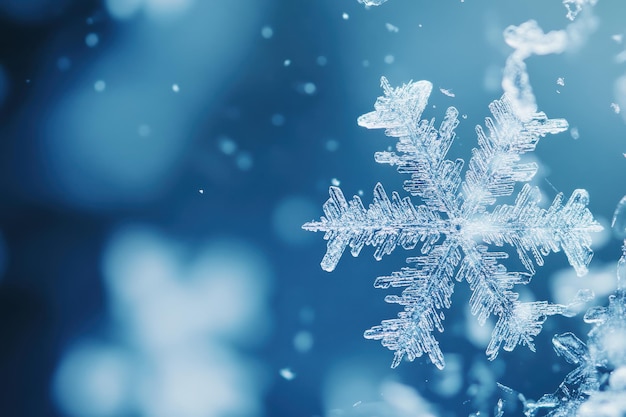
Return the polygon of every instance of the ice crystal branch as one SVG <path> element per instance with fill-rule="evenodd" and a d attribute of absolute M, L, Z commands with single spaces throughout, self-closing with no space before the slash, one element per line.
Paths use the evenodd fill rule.
<path fill-rule="evenodd" d="M 448 108 L 440 125 L 436 128 L 434 120 L 423 120 L 422 116 L 432 89 L 429 81 L 412 82 L 394 89 L 383 76 L 381 83 L 385 94 L 377 99 L 374 111 L 359 117 L 358 124 L 369 129 L 384 128 L 387 136 L 397 139 L 396 151 L 376 152 L 376 162 L 397 166 L 398 173 L 409 176 L 404 185 L 405 191 L 422 201 L 418 206 L 408 197 L 402 198 L 395 191 L 389 198 L 381 184 L 375 185 L 373 202 L 366 208 L 356 195 L 349 202 L 338 187 L 330 187 L 330 199 L 324 204 L 324 216 L 318 221 L 305 224 L 302 228 L 312 231 L 323 231 L 328 242 L 326 254 L 321 263 L 323 270 L 333 271 L 347 246 L 356 257 L 367 244 L 375 248 L 374 257 L 379 260 L 400 246 L 410 251 L 420 244 L 419 255 L 407 258 L 409 266 L 375 281 L 377 288 L 403 288 L 401 295 L 387 295 L 386 301 L 404 307 L 396 319 L 387 320 L 365 332 L 365 338 L 378 340 L 395 352 L 394 367 L 405 357 L 411 360 L 426 354 L 437 367 L 443 368 L 445 362 L 433 330 L 443 332 L 444 308 L 450 308 L 455 282 L 467 281 L 472 291 L 471 310 L 482 325 L 492 313 L 498 318 L 487 352 L 490 359 L 495 358 L 501 348 L 511 350 L 520 343 L 533 349 L 533 339 L 539 332 L 548 315 L 569 314 L 569 306 L 541 302 L 521 303 L 513 289 L 514 285 L 527 284 L 547 254 L 562 250 L 579 275 L 583 275 L 592 256 L 589 233 L 601 229 L 587 208 L 588 196 L 585 190 L 575 190 L 564 205 L 562 194 L 558 194 L 548 209 L 540 208 L 540 190 L 528 184 L 538 170 L 536 164 L 521 161 L 520 155 L 533 151 L 540 137 L 565 131 L 568 126 L 564 119 L 548 119 L 544 113 L 534 113 L 522 120 L 514 112 L 506 95 L 490 104 L 492 116 L 485 119 L 486 130 L 477 126 L 478 147 L 474 149 L 463 179 L 464 160 L 446 160 L 458 123 L 458 111 L 453 107 Z M 489 249 L 506 245 L 514 247 L 525 271 L 509 272 L 501 261 L 508 257 L 508 253 Z M 518 183 L 524 183 L 513 205 L 502 204 L 493 207 L 498 198 L 512 195 Z"/>
<path fill-rule="evenodd" d="M 525 414 L 529 417 L 536 417 L 541 410 L 549 411 L 545 416 L 556 417 L 580 416 L 585 417 L 603 417 L 622 416 L 626 414 L 626 342 L 626 293 L 623 287 L 626 277 L 626 240 L 622 249 L 623 253 L 618 263 L 617 274 L 618 284 L 615 293 L 609 297 L 609 305 L 605 307 L 591 307 L 584 316 L 584 321 L 594 326 L 589 333 L 586 344 L 572 333 L 557 334 L 553 339 L 554 350 L 569 363 L 576 365 L 575 369 L 568 374 L 555 393 L 543 395 L 538 401 L 524 400 Z"/>

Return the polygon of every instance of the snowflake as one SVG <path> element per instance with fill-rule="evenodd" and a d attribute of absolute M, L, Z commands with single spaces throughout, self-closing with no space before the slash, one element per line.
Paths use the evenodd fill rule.
<path fill-rule="evenodd" d="M 625 416 L 626 411 L 626 292 L 622 286 L 626 278 L 626 240 L 622 249 L 623 253 L 618 263 L 617 275 L 618 281 L 617 291 L 609 297 L 609 305 L 605 307 L 591 307 L 585 315 L 584 320 L 594 326 L 588 334 L 587 345 L 572 333 L 564 333 L 553 338 L 553 345 L 556 352 L 568 362 L 578 366 L 568 374 L 555 393 L 545 395 L 537 401 L 524 400 L 526 416 L 533 417 L 542 409 L 551 409 L 547 416 L 554 417 L 580 416 L 599 417 Z"/>
<path fill-rule="evenodd" d="M 521 343 L 534 350 L 533 339 L 540 331 L 547 316 L 557 314 L 572 315 L 569 306 L 539 302 L 520 302 L 512 289 L 515 284 L 528 284 L 535 272 L 535 265 L 542 266 L 546 255 L 562 250 L 579 275 L 585 274 L 592 255 L 589 232 L 602 230 L 587 208 L 589 194 L 584 190 L 575 190 L 564 205 L 562 194 L 558 194 L 548 209 L 539 208 L 540 190 L 528 184 L 537 171 L 536 163 L 520 161 L 520 155 L 534 150 L 540 137 L 565 131 L 568 126 L 564 119 L 548 119 L 544 113 L 536 113 L 524 120 L 516 116 L 506 95 L 489 105 L 493 118 L 486 117 L 487 131 L 477 125 L 478 148 L 474 149 L 463 182 L 461 176 L 464 164 L 463 159 L 447 160 L 446 155 L 455 138 L 455 129 L 459 122 L 457 108 L 449 107 L 438 130 L 432 120 L 420 120 L 433 86 L 429 81 L 412 82 L 394 89 L 383 76 L 381 82 L 385 94 L 376 101 L 374 111 L 359 117 L 358 124 L 367 128 L 384 128 L 387 136 L 397 138 L 396 152 L 376 152 L 376 162 L 397 166 L 398 173 L 410 175 L 403 188 L 412 195 L 420 197 L 423 203 L 417 206 L 408 197 L 402 198 L 395 192 L 389 197 L 380 183 L 375 186 L 373 203 L 366 209 L 358 195 L 348 202 L 338 187 L 330 186 L 330 199 L 323 205 L 324 215 L 319 222 L 305 223 L 304 230 L 325 232 L 327 251 L 321 263 L 323 270 L 333 271 L 345 248 L 350 247 L 352 255 L 357 256 L 366 244 L 375 247 L 374 257 L 378 260 L 399 246 L 411 251 L 421 242 L 420 255 L 407 258 L 408 266 L 388 276 L 378 277 L 374 284 L 376 288 L 403 287 L 402 295 L 388 295 L 384 300 L 404 306 L 396 319 L 386 320 L 366 331 L 364 336 L 369 339 L 382 340 L 382 344 L 396 353 L 391 367 L 396 367 L 405 356 L 410 361 L 426 353 L 437 367 L 443 368 L 445 364 L 442 352 L 433 334 L 434 329 L 443 332 L 444 308 L 450 308 L 455 281 L 467 281 L 473 293 L 470 302 L 471 310 L 482 326 L 492 313 L 498 317 L 486 354 L 494 360 L 501 347 L 509 351 Z M 501 262 L 509 256 L 505 252 L 489 250 L 489 245 L 500 247 L 506 244 L 514 247 L 526 271 L 510 273 Z M 513 205 L 500 204 L 487 211 L 501 197 L 512 195 L 517 182 L 524 183 Z"/>

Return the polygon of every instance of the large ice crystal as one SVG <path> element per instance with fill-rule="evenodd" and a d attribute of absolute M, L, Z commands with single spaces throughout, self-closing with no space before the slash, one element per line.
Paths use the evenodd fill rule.
<path fill-rule="evenodd" d="M 622 249 L 623 253 L 618 263 L 617 274 L 618 285 L 614 294 L 609 297 L 609 305 L 605 307 L 594 307 L 589 309 L 584 317 L 585 322 L 593 324 L 586 344 L 572 333 L 566 333 L 553 337 L 554 350 L 568 362 L 577 366 L 568 374 L 555 393 L 543 395 L 538 401 L 524 400 L 526 417 L 535 417 L 543 410 L 550 410 L 546 415 L 552 417 L 567 417 L 571 416 L 590 417 L 617 417 L 626 415 L 626 293 L 624 286 L 626 279 L 626 240 Z"/>
<path fill-rule="evenodd" d="M 375 153 L 376 162 L 397 166 L 398 172 L 409 176 L 404 185 L 404 190 L 423 201 L 419 205 L 393 191 L 390 198 L 380 183 L 375 186 L 373 202 L 366 209 L 358 195 L 348 202 L 339 187 L 330 187 L 330 197 L 323 207 L 324 215 L 319 221 L 305 224 L 303 228 L 310 231 L 323 231 L 328 242 L 326 254 L 321 263 L 323 270 L 332 272 L 347 246 L 356 257 L 366 244 L 375 248 L 374 257 L 378 260 L 399 246 L 410 251 L 420 244 L 419 254 L 407 258 L 409 266 L 374 281 L 377 288 L 405 288 L 400 295 L 388 295 L 384 300 L 404 307 L 396 319 L 386 320 L 365 332 L 365 338 L 379 340 L 396 354 L 391 367 L 397 366 L 404 357 L 412 360 L 426 353 L 437 367 L 443 368 L 445 362 L 433 329 L 443 332 L 444 308 L 450 308 L 455 281 L 467 281 L 473 293 L 470 300 L 471 311 L 483 325 L 491 314 L 498 317 L 486 354 L 493 360 L 501 348 L 510 351 L 521 343 L 534 350 L 533 339 L 540 331 L 547 316 L 557 314 L 572 315 L 569 306 L 544 302 L 520 302 L 512 286 L 530 283 L 536 267 L 543 265 L 545 255 L 562 250 L 579 275 L 585 274 L 592 255 L 589 233 L 602 229 L 587 208 L 589 196 L 585 190 L 575 190 L 566 202 L 559 193 L 547 209 L 539 206 L 541 190 L 528 184 L 538 170 L 534 162 L 522 162 L 520 156 L 533 150 L 541 137 L 565 131 L 568 126 L 564 119 L 548 119 L 544 113 L 536 112 L 522 120 L 513 110 L 506 94 L 489 105 L 492 116 L 485 119 L 486 129 L 476 126 L 478 141 L 462 180 L 464 160 L 446 160 L 446 155 L 455 138 L 455 129 L 459 123 L 457 108 L 449 107 L 439 128 L 435 127 L 434 121 L 421 119 L 433 86 L 429 81 L 412 82 L 394 89 L 383 76 L 384 96 L 377 98 L 374 111 L 361 116 L 357 123 L 366 128 L 384 128 L 387 136 L 397 138 L 396 152 L 384 151 Z M 524 268 L 519 272 L 509 272 L 501 261 L 509 256 L 506 252 L 492 249 L 506 245 L 514 247 Z M 499 197 L 512 196 L 517 183 L 523 183 L 514 203 L 494 205 Z M 583 291 L 575 302 L 585 298 Z"/>

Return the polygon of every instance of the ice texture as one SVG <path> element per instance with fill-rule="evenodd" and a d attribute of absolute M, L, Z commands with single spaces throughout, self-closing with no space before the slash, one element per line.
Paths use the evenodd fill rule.
<path fill-rule="evenodd" d="M 524 400 L 526 417 L 535 417 L 543 410 L 547 412 L 546 416 L 553 417 L 579 416 L 608 417 L 626 415 L 626 293 L 622 285 L 626 277 L 626 240 L 622 248 L 623 252 L 617 266 L 617 289 L 609 298 L 609 306 L 591 307 L 584 316 L 585 322 L 593 325 L 585 343 L 572 333 L 566 333 L 553 337 L 554 350 L 569 363 L 576 365 L 576 368 L 567 375 L 555 393 L 543 395 L 538 401 Z"/>

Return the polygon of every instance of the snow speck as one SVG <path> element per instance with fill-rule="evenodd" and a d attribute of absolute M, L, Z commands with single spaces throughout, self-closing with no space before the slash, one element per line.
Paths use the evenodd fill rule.
<path fill-rule="evenodd" d="M 578 128 L 576 127 L 572 127 L 570 130 L 570 134 L 573 139 L 576 140 L 580 138 L 580 134 Z"/>
<path fill-rule="evenodd" d="M 397 33 L 399 32 L 399 28 L 396 26 L 390 23 L 386 23 L 385 25 L 387 30 L 392 33 Z"/>
<path fill-rule="evenodd" d="M 303 85 L 303 92 L 308 95 L 311 95 L 315 93 L 317 89 L 315 84 L 311 82 L 308 82 Z"/>
<path fill-rule="evenodd" d="M 612 40 L 616 42 L 617 43 L 622 43 L 623 39 L 623 35 L 621 34 L 615 34 L 611 36 Z"/>
<path fill-rule="evenodd" d="M 384 57 L 384 62 L 387 64 L 393 64 L 395 60 L 395 59 L 394 55 L 389 54 Z"/>
<path fill-rule="evenodd" d="M 106 87 L 106 83 L 102 80 L 97 80 L 94 84 L 94 90 L 97 92 L 101 92 L 105 91 Z"/>
<path fill-rule="evenodd" d="M 557 84 L 557 85 L 561 86 L 565 86 L 565 82 L 563 77 L 559 77 L 556 82 Z"/>
<path fill-rule="evenodd" d="M 440 88 L 440 92 L 445 95 L 449 97 L 455 97 L 455 95 L 452 91 L 448 89 Z"/>
<path fill-rule="evenodd" d="M 92 48 L 96 46 L 99 42 L 99 36 L 95 33 L 89 33 L 85 38 L 85 43 L 88 47 Z"/>
<path fill-rule="evenodd" d="M 279 370 L 279 375 L 286 380 L 290 381 L 294 379 L 296 376 L 296 374 L 289 368 L 283 368 Z"/>
<path fill-rule="evenodd" d="M 348 20 L 349 18 L 349 17 L 348 13 L 344 12 L 342 15 L 343 20 Z"/>
<path fill-rule="evenodd" d="M 180 90 L 180 88 L 178 84 L 173 84 L 172 87 L 172 91 L 176 93 L 178 93 Z"/>
<path fill-rule="evenodd" d="M 613 111 L 617 114 L 619 114 L 621 110 L 619 105 L 616 103 L 611 103 L 610 107 L 611 107 Z"/>
<path fill-rule="evenodd" d="M 236 164 L 239 169 L 243 171 L 248 171 L 252 168 L 253 164 L 253 160 L 251 155 L 247 152 L 241 152 L 237 155 L 236 160 Z"/>
<path fill-rule="evenodd" d="M 309 331 L 302 330 L 296 333 L 293 340 L 293 344 L 296 351 L 300 353 L 307 353 L 312 349 L 314 341 L 313 336 Z"/>
<path fill-rule="evenodd" d="M 261 31 L 261 34 L 264 39 L 268 39 L 272 38 L 274 33 L 272 27 L 268 26 L 264 26 Z"/>
<path fill-rule="evenodd" d="M 219 139 L 218 144 L 220 151 L 226 155 L 232 155 L 237 149 L 237 145 L 235 141 L 228 137 L 224 136 Z"/>
<path fill-rule="evenodd" d="M 291 65 L 291 61 L 290 59 L 286 59 L 283 61 L 283 65 L 286 67 L 287 67 Z"/>
<path fill-rule="evenodd" d="M 335 152 L 339 147 L 339 143 L 338 141 L 333 139 L 330 139 L 326 141 L 325 147 L 327 151 L 331 152 Z"/>
<path fill-rule="evenodd" d="M 340 185 L 340 181 L 336 178 L 332 178 L 331 180 L 331 184 L 334 186 L 338 186 Z"/>

